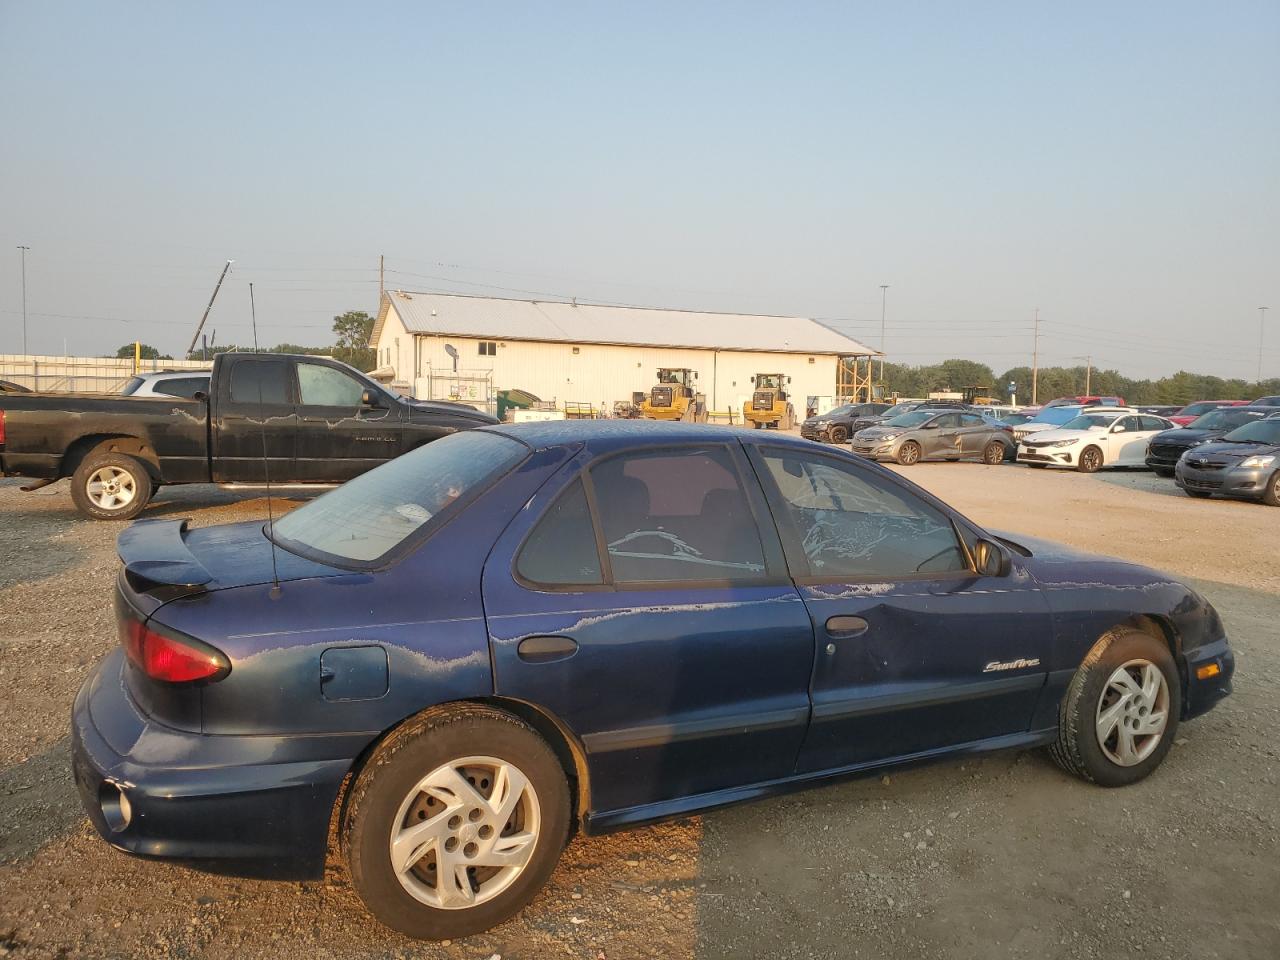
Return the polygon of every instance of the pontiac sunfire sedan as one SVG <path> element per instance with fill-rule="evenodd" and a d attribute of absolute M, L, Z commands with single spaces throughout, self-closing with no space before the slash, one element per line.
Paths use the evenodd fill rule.
<path fill-rule="evenodd" d="M 1216 611 L 1190 587 L 1145 567 L 981 528 L 916 486 L 853 454 L 781 436 L 686 424 L 565 422 L 484 428 L 444 438 L 376 469 L 276 520 L 190 530 L 184 521 L 142 521 L 122 533 L 116 608 L 121 644 L 87 679 L 73 707 L 74 772 L 85 809 L 102 837 L 126 852 L 180 858 L 323 858 L 333 821 L 356 888 L 371 912 L 394 929 L 423 938 L 456 937 L 486 929 L 517 912 L 544 885 L 573 829 L 592 833 L 643 824 L 899 764 L 983 750 L 1045 746 L 1066 770 L 1106 787 L 1143 779 L 1166 757 L 1179 722 L 1201 714 L 1230 692 L 1234 658 Z"/>

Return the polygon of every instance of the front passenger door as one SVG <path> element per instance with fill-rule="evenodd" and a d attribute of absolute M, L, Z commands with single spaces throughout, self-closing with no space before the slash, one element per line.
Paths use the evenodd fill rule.
<path fill-rule="evenodd" d="M 1023 576 L 985 577 L 974 571 L 955 522 L 938 503 L 881 470 L 795 448 L 763 447 L 752 453 L 778 523 L 789 565 L 812 622 L 817 644 L 811 685 L 812 721 L 798 763 L 798 772 L 853 767 L 1026 734 L 1047 675 L 1053 628 L 1048 605 L 1032 578 Z"/>
<path fill-rule="evenodd" d="M 368 386 L 340 368 L 316 361 L 297 361 L 298 400 L 297 480 L 302 481 L 341 483 L 394 458 L 401 452 L 404 432 L 397 413 L 378 391 L 373 397 L 381 402 L 381 406 L 366 406 L 360 401 Z"/>
<path fill-rule="evenodd" d="M 1110 455 L 1107 461 L 1112 465 L 1132 465 L 1145 462 L 1145 450 L 1148 439 L 1152 434 L 1142 430 L 1141 417 L 1133 415 L 1121 418 L 1111 426 L 1108 438 Z"/>

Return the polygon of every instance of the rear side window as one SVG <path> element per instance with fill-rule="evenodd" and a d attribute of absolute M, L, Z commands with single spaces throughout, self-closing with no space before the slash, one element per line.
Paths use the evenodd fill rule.
<path fill-rule="evenodd" d="M 615 456 L 594 467 L 590 472 L 614 581 L 649 582 L 762 579 L 765 575 L 765 562 L 760 537 L 735 465 L 726 448 L 714 447 L 705 449 L 643 452 Z"/>
<path fill-rule="evenodd" d="M 961 414 L 961 426 L 966 427 L 976 427 L 985 425 L 986 421 L 981 416 L 972 414 Z"/>
<path fill-rule="evenodd" d="M 191 378 L 170 378 L 159 380 L 152 389 L 157 393 L 180 398 L 193 399 L 196 392 L 207 391 L 209 384 L 209 378 L 189 377 Z"/>
<path fill-rule="evenodd" d="M 232 403 L 245 404 L 261 403 L 272 404 L 286 404 L 290 403 L 286 363 L 278 361 L 240 360 L 232 366 L 230 384 L 230 399 Z"/>
<path fill-rule="evenodd" d="M 529 449 L 523 444 L 493 432 L 467 431 L 438 439 L 360 476 L 283 516 L 272 528 L 278 542 L 286 548 L 361 564 L 379 561 L 413 534 L 439 525 L 455 503 L 460 506 L 522 460 Z"/>
<path fill-rule="evenodd" d="M 521 578 L 532 583 L 552 586 L 599 585 L 604 582 L 592 521 L 582 482 L 580 478 L 556 499 L 539 521 L 526 541 L 517 560 L 517 571 Z"/>
<path fill-rule="evenodd" d="M 968 570 L 967 561 L 949 517 L 914 495 L 853 466 L 797 453 L 770 452 L 763 457 L 792 523 L 813 577 L 858 580 L 888 579 Z"/>

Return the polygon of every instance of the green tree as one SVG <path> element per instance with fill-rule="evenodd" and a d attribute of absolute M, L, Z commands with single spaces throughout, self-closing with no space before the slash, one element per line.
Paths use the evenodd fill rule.
<path fill-rule="evenodd" d="M 370 315 L 363 311 L 349 311 L 341 315 L 334 317 L 333 330 L 336 336 L 336 342 L 338 347 L 357 349 L 368 347 L 375 320 Z"/>
<path fill-rule="evenodd" d="M 171 355 L 162 355 L 157 348 L 147 344 L 142 344 L 140 348 L 140 357 L 145 360 L 173 360 Z M 135 354 L 135 344 L 131 342 L 120 347 L 115 354 L 116 358 L 132 359 Z"/>

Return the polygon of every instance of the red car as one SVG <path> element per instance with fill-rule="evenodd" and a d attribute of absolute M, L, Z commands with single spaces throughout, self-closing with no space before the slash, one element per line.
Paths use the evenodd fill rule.
<path fill-rule="evenodd" d="M 1250 401 L 1240 400 L 1214 400 L 1195 402 L 1184 407 L 1176 414 L 1167 418 L 1180 426 L 1184 427 L 1200 416 L 1217 408 L 1231 406 L 1244 406 L 1249 405 Z"/>
<path fill-rule="evenodd" d="M 1045 404 L 1044 407 L 1069 406 L 1127 406 L 1123 397 L 1115 396 L 1085 395 L 1086 396 L 1064 397 L 1057 398 Z"/>

